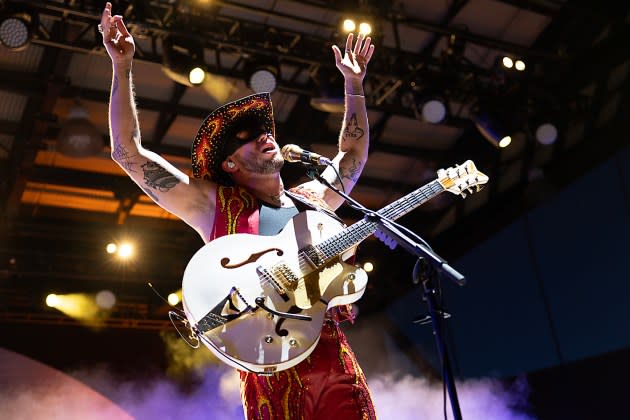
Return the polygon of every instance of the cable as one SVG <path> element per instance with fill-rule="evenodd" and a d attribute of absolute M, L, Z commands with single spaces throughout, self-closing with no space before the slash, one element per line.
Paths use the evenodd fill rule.
<path fill-rule="evenodd" d="M 343 193 L 346 194 L 345 188 L 341 177 L 340 174 L 335 166 L 331 163 L 329 163 L 328 166 L 330 166 L 335 172 L 340 184 L 342 188 Z"/>

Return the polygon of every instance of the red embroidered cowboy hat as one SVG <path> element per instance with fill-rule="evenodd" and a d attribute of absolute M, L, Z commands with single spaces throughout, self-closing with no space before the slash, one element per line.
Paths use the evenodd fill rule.
<path fill-rule="evenodd" d="M 191 152 L 193 176 L 197 178 L 202 178 L 226 185 L 232 184 L 229 175 L 222 170 L 221 165 L 227 155 L 226 148 L 234 139 L 239 128 L 246 121 L 257 121 L 264 129 L 275 137 L 275 127 L 270 93 L 261 93 L 245 97 L 217 108 L 208 115 L 202 123 L 194 140 Z"/>

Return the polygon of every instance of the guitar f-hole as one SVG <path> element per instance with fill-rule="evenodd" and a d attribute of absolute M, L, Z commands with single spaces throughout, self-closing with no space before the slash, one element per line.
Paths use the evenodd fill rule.
<path fill-rule="evenodd" d="M 245 260 L 241 262 L 230 265 L 230 258 L 226 257 L 221 259 L 220 263 L 223 268 L 231 269 L 238 268 L 249 263 L 256 262 L 260 257 L 269 252 L 276 251 L 277 256 L 283 256 L 283 251 L 278 248 L 269 248 L 271 249 L 264 250 L 260 252 L 252 254 Z"/>
<path fill-rule="evenodd" d="M 281 329 L 281 327 L 284 322 L 287 318 L 283 317 L 282 318 L 278 320 L 277 325 L 276 323 L 275 331 L 277 335 L 283 337 L 288 335 L 289 333 L 287 329 Z M 299 313 L 303 310 L 297 306 L 293 305 L 288 311 L 289 314 L 297 314 Z"/>

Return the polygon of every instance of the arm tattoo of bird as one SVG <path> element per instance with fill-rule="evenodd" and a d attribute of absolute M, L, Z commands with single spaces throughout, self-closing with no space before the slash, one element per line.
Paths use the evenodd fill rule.
<path fill-rule="evenodd" d="M 152 188 L 161 192 L 166 192 L 176 186 L 180 182 L 177 177 L 172 174 L 155 162 L 148 161 L 141 166 L 144 174 L 144 181 L 147 186 Z"/>

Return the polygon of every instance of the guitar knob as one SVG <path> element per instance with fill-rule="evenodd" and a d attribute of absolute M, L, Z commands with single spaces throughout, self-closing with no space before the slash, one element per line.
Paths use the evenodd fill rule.
<path fill-rule="evenodd" d="M 291 338 L 289 341 L 289 343 L 290 347 L 294 347 L 293 348 L 297 347 L 298 343 L 296 339 L 295 338 Z"/>
<path fill-rule="evenodd" d="M 264 341 L 267 343 L 272 343 L 274 338 L 269 335 L 268 335 L 264 337 Z"/>

